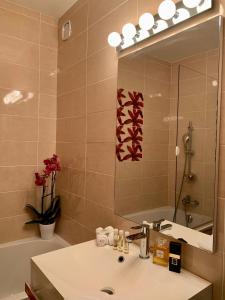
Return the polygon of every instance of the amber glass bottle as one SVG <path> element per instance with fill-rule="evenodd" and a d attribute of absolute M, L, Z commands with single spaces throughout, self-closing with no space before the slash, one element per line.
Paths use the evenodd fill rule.
<path fill-rule="evenodd" d="M 162 238 L 157 238 L 155 242 L 153 254 L 153 263 L 158 264 L 164 266 L 168 266 L 169 256 L 169 244 L 167 240 Z"/>

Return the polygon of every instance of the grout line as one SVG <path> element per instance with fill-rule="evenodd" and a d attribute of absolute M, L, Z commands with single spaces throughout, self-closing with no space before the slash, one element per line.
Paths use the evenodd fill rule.
<path fill-rule="evenodd" d="M 87 91 L 88 73 L 88 67 L 87 60 L 89 44 L 88 42 L 89 34 L 88 30 L 87 30 L 86 38 L 86 42 L 85 61 L 85 102 L 85 143 L 84 164 L 84 191 L 85 203 L 86 205 L 87 197 L 87 153 L 88 149 L 87 148 L 87 144 L 88 140 L 87 139 L 88 133 L 88 129 L 87 110 L 88 100 L 87 95 Z M 88 1 L 87 6 L 87 11 L 86 28 L 88 29 L 89 15 L 90 13 L 90 4 Z"/>
<path fill-rule="evenodd" d="M 90 84 L 84 85 L 78 88 L 70 90 L 71 91 L 68 91 L 61 93 L 58 94 L 58 98 L 62 97 L 63 96 L 67 96 L 65 95 L 71 94 L 75 92 L 85 88 L 88 87 L 89 87 L 103 83 L 105 81 L 112 79 L 116 79 L 117 77 L 116 75 L 112 75 L 108 77 L 106 77 L 103 79 L 96 82 L 94 82 Z"/>
<path fill-rule="evenodd" d="M 5 33 L 0 33 L 0 36 L 6 37 L 22 41 L 23 42 L 29 43 L 34 45 L 39 46 L 39 42 L 35 42 L 31 41 L 21 38 L 18 37 L 13 35 L 3 34 Z M 54 50 L 58 51 L 56 50 L 59 48 L 55 47 L 51 47 L 44 44 L 41 44 L 41 47 L 43 47 Z"/>
<path fill-rule="evenodd" d="M 1 115 L 0 113 L 0 117 L 13 117 L 25 119 L 30 119 L 35 120 L 39 118 L 39 119 L 48 120 L 56 120 L 56 117 L 48 117 L 42 116 L 38 117 L 38 115 L 34 116 L 23 115 L 13 114 L 6 114 L 2 113 Z"/>
<path fill-rule="evenodd" d="M 39 58 L 38 65 L 39 63 L 38 76 L 38 81 L 39 88 L 37 106 L 37 148 L 36 167 L 38 170 L 39 160 L 39 151 L 40 133 L 40 127 L 39 129 L 40 123 L 40 119 L 39 121 L 40 113 L 40 104 L 41 96 L 40 98 L 41 84 L 41 49 L 40 41 L 41 39 L 41 29 L 42 31 L 41 22 L 41 17 L 40 20 L 39 27 L 40 25 L 39 32 L 39 41 L 38 50 Z"/>
<path fill-rule="evenodd" d="M 24 165 L 20 164 L 22 165 L 0 165 L 0 168 L 11 168 L 26 167 L 33 167 L 37 166 L 34 164 L 28 165 Z"/>
<path fill-rule="evenodd" d="M 0 194 L 17 193 L 20 192 L 33 192 L 36 190 L 34 189 L 29 190 L 25 189 L 27 190 L 13 190 L 4 192 L 0 191 Z"/>
<path fill-rule="evenodd" d="M 125 0 L 120 4 L 104 15 L 95 22 L 94 21 L 91 25 L 90 23 L 90 26 L 87 26 L 88 30 L 92 29 L 92 27 L 93 27 L 98 23 L 99 23 L 103 20 L 105 19 L 118 9 L 120 7 L 127 3 L 129 0 Z"/>
<path fill-rule="evenodd" d="M 41 13 L 39 11 L 26 7 L 22 5 L 19 5 L 14 2 L 12 2 L 8 0 L 5 1 L 12 5 L 18 7 L 20 10 L 21 8 L 31 12 L 38 13 L 39 16 L 38 17 L 30 16 L 24 13 L 20 12 L 17 11 L 9 8 L 7 8 L 1 5 L 0 6 L 3 10 L 8 10 L 6 11 L 12 12 L 16 14 L 18 14 L 33 20 L 39 21 L 41 17 Z"/>

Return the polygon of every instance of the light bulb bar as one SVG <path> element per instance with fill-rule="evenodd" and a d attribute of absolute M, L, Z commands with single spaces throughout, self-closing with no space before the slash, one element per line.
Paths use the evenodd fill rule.
<path fill-rule="evenodd" d="M 206 11 L 213 7 L 213 0 L 183 0 L 176 4 L 171 0 L 163 0 L 159 6 L 158 10 L 158 14 L 153 16 L 149 11 L 140 16 L 139 20 L 139 24 L 135 26 L 134 24 L 130 23 L 125 24 L 122 29 L 122 34 L 115 32 L 110 33 L 108 37 L 108 42 L 110 46 L 116 48 L 119 52 L 129 47 L 157 34 L 182 22 Z"/>

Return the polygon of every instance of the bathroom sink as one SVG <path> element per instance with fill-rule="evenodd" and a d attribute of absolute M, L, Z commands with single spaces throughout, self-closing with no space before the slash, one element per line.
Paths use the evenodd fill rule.
<path fill-rule="evenodd" d="M 32 258 L 32 264 L 36 271 L 38 270 L 57 291 L 62 296 L 57 299 L 78 300 L 102 300 L 106 299 L 125 300 L 158 300 L 165 299 L 170 300 L 197 299 L 202 299 L 206 300 L 211 299 L 211 284 L 204 280 L 184 270 L 179 274 L 169 272 L 167 268 L 152 264 L 151 259 L 143 260 L 138 257 L 139 249 L 136 245 L 131 245 L 129 254 L 124 254 L 114 250 L 109 246 L 101 248 L 96 247 L 94 240 L 84 243 L 38 256 Z M 32 272 L 32 287 L 37 290 L 36 285 L 40 291 L 40 284 L 35 283 L 34 269 Z M 205 298 L 194 298 L 195 295 L 200 295 L 202 292 Z"/>

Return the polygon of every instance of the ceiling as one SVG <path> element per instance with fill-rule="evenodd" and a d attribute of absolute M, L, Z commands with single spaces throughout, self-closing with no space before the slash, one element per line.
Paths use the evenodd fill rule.
<path fill-rule="evenodd" d="M 79 0 L 9 0 L 12 2 L 19 5 L 36 10 L 37 10 L 44 14 L 52 16 L 56 18 L 58 18 L 62 16 L 74 3 L 78 1 Z"/>

